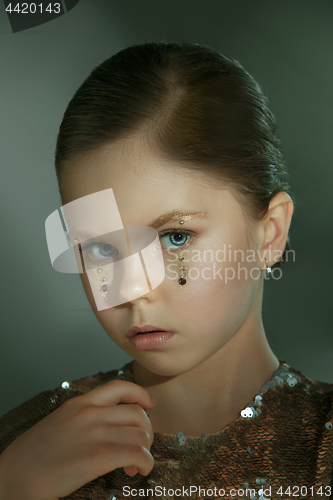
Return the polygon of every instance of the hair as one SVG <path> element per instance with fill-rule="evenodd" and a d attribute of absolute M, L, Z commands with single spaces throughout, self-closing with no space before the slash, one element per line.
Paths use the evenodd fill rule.
<path fill-rule="evenodd" d="M 295 204 L 295 198 L 290 189 L 288 172 L 284 161 L 275 118 L 270 109 L 268 99 L 255 79 L 234 59 L 226 56 L 207 46 L 190 43 L 148 42 L 131 46 L 117 53 L 95 68 L 75 93 L 64 114 L 57 139 L 55 164 L 61 197 L 67 181 L 66 176 L 69 162 L 103 145 L 137 134 L 141 135 L 166 158 L 174 161 L 184 170 L 201 172 L 216 183 L 220 181 L 233 186 L 245 205 L 245 212 L 254 220 L 262 220 L 267 215 L 270 201 L 280 191 L 287 192 Z M 290 249 L 289 235 L 283 255 L 274 266 L 279 266 Z"/>

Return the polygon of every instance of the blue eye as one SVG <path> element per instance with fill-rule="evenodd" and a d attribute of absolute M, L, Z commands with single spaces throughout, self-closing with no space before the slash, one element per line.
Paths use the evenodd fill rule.
<path fill-rule="evenodd" d="M 98 242 L 86 246 L 80 251 L 87 250 L 89 258 L 91 258 L 94 260 L 100 260 L 112 257 L 114 258 L 118 256 L 119 254 L 118 250 L 112 245 L 108 243 Z"/>
<path fill-rule="evenodd" d="M 191 237 L 191 236 L 188 232 L 180 230 L 165 230 L 160 234 L 161 246 L 166 249 L 167 249 L 171 248 L 163 245 L 170 243 L 175 246 L 174 247 L 178 248 L 183 246 L 188 242 Z M 163 241 L 164 238 L 164 243 Z"/>

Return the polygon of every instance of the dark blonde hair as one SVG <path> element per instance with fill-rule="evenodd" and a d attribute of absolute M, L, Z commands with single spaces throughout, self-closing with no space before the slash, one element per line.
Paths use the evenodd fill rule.
<path fill-rule="evenodd" d="M 65 176 L 70 161 L 104 144 L 139 133 L 143 135 L 165 158 L 176 161 L 181 169 L 201 172 L 211 177 L 214 182 L 225 182 L 235 187 L 245 206 L 247 214 L 254 220 L 262 220 L 267 214 L 270 201 L 279 191 L 286 191 L 295 203 L 289 184 L 289 176 L 283 157 L 275 119 L 269 107 L 268 100 L 258 83 L 236 60 L 225 56 L 210 47 L 189 43 L 148 42 L 131 46 L 117 53 L 95 68 L 77 91 L 67 107 L 60 128 L 57 141 L 55 163 L 59 186 L 60 195 L 66 183 Z M 283 261 L 290 246 L 289 236 L 281 260 Z"/>

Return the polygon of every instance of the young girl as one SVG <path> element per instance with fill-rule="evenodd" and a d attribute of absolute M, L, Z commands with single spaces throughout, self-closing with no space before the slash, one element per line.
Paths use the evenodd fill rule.
<path fill-rule="evenodd" d="M 123 368 L 66 383 L 55 390 L 44 392 L 11 411 L 0 420 L 0 500 L 24 500 L 152 498 L 292 498 L 331 498 L 333 471 L 333 384 L 311 380 L 276 357 L 267 341 L 261 314 L 264 279 L 279 279 L 290 248 L 288 236 L 294 205 L 273 115 L 260 87 L 240 64 L 208 47 L 187 43 L 145 43 L 124 49 L 96 68 L 75 94 L 65 113 L 57 139 L 56 164 L 64 221 L 85 291 L 96 316 L 111 339 L 134 359 Z M 54 269 L 69 272 L 55 250 L 61 238 L 55 239 L 57 219 L 52 217 L 54 233 L 50 236 L 51 218 L 47 222 L 48 245 Z"/>

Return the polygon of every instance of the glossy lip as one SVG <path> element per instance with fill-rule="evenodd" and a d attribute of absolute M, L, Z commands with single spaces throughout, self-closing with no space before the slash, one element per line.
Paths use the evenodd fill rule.
<path fill-rule="evenodd" d="M 127 333 L 125 337 L 127 338 L 131 338 L 135 336 L 138 332 L 142 332 L 155 331 L 159 332 L 172 331 L 163 329 L 162 328 L 151 325 L 144 325 L 140 327 L 133 326 Z"/>
<path fill-rule="evenodd" d="M 149 351 L 158 349 L 162 348 L 171 341 L 175 334 L 174 332 L 160 331 L 152 333 L 138 334 L 126 339 L 126 341 L 130 344 L 131 348 L 137 351 Z"/>

